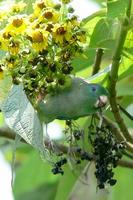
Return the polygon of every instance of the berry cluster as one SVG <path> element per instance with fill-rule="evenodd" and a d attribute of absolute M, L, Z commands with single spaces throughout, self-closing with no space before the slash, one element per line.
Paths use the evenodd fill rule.
<path fill-rule="evenodd" d="M 66 126 L 65 133 L 68 139 L 67 141 L 69 146 L 68 147 L 69 151 L 68 154 L 69 158 L 73 163 L 74 164 L 78 165 L 82 163 L 83 161 L 90 162 L 93 160 L 95 161 L 95 167 L 96 169 L 95 174 L 97 181 L 97 185 L 99 189 L 101 189 L 105 188 L 105 185 L 108 184 L 111 186 L 115 185 L 117 181 L 114 179 L 114 175 L 113 168 L 117 167 L 118 162 L 122 157 L 124 147 L 124 143 L 118 143 L 115 137 L 113 136 L 112 131 L 110 127 L 102 124 L 101 126 L 97 125 L 97 123 L 94 117 L 92 117 L 92 119 L 91 123 L 89 127 L 88 139 L 88 145 L 90 145 L 91 143 L 92 149 L 92 153 L 89 153 L 87 147 L 85 148 L 83 144 L 83 142 L 85 134 L 84 130 L 80 129 L 78 125 L 74 122 L 70 120 L 66 120 Z M 55 163 L 53 168 L 52 170 L 53 174 L 59 174 L 59 173 L 63 175 L 64 173 L 62 166 L 67 163 L 67 159 L 66 158 L 62 158 L 61 160 Z"/>
<path fill-rule="evenodd" d="M 89 136 L 89 138 L 91 137 L 91 142 L 93 146 L 93 148 L 95 159 L 95 166 L 96 168 L 95 175 L 97 179 L 99 188 L 102 189 L 104 188 L 106 183 L 110 184 L 111 186 L 115 185 L 116 181 L 113 177 L 114 175 L 113 171 L 112 171 L 114 167 L 116 167 L 119 160 L 122 156 L 122 149 L 124 148 L 123 144 L 119 144 L 113 136 L 111 131 L 109 127 L 105 126 L 99 127 L 90 126 L 92 127 L 89 127 L 89 135 L 92 133 L 93 135 L 94 136 Z M 95 131 L 95 136 L 94 134 Z"/>
<path fill-rule="evenodd" d="M 93 156 L 84 149 L 85 148 L 81 146 L 81 142 L 84 136 L 84 130 L 79 128 L 73 121 L 69 120 L 66 121 L 66 126 L 67 126 L 64 132 L 67 136 L 68 148 L 68 154 L 69 160 L 70 160 L 75 164 L 77 165 L 82 163 L 84 161 L 91 161 L 93 160 Z M 65 158 L 63 158 L 59 161 L 57 161 L 52 169 L 52 173 L 55 174 L 64 174 L 64 172 L 62 168 L 63 165 L 67 163 L 67 159 Z M 59 155 L 60 157 L 60 154 Z"/>
<path fill-rule="evenodd" d="M 70 139 L 67 141 L 74 143 L 72 144 L 77 143 L 77 141 L 82 140 L 82 139 L 84 136 L 84 130 L 79 128 L 79 126 L 74 123 L 70 120 L 66 120 L 66 125 L 67 127 L 64 132 L 66 132 L 64 133 L 70 136 L 68 138 Z"/>
<path fill-rule="evenodd" d="M 50 60 L 48 51 L 44 50 L 42 52 L 38 52 L 38 55 L 35 56 L 31 58 L 27 61 L 27 66 L 24 66 L 20 68 L 15 69 L 15 70 L 12 75 L 14 85 L 15 84 L 19 84 L 19 80 L 23 78 L 23 83 L 25 91 L 30 100 L 34 103 L 39 100 L 44 98 L 46 94 L 51 93 L 56 93 L 56 91 L 60 88 L 62 88 L 70 84 L 71 84 L 71 79 L 69 75 L 73 69 L 70 64 L 64 63 L 64 64 L 51 61 Z M 23 58 L 28 56 L 28 53 L 30 56 L 30 52 L 25 53 L 24 51 L 23 56 Z M 20 54 L 20 58 L 21 60 L 21 56 Z"/>
<path fill-rule="evenodd" d="M 53 169 L 51 170 L 53 174 L 56 174 L 54 175 L 59 174 L 63 175 L 64 173 L 63 169 L 62 168 L 63 165 L 67 163 L 67 159 L 66 158 L 62 158 L 61 160 L 56 162 L 54 165 Z"/>
<path fill-rule="evenodd" d="M 83 149 L 79 147 L 77 147 L 76 150 L 76 156 L 75 154 L 76 160 L 75 159 L 76 163 L 77 164 L 81 164 L 82 161 L 92 161 L 93 160 L 93 156 Z"/>

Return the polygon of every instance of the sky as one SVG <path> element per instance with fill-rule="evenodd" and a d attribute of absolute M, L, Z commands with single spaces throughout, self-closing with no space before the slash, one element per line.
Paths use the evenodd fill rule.
<path fill-rule="evenodd" d="M 80 19 L 87 17 L 89 15 L 90 15 L 96 11 L 99 10 L 100 7 L 93 1 L 89 0 L 73 0 L 72 3 L 72 5 L 75 10 L 77 14 L 78 16 L 79 14 Z"/>
<path fill-rule="evenodd" d="M 9 164 L 7 163 L 2 154 L 2 152 L 0 152 L 0 200 L 14 200 L 11 187 L 11 169 Z M 99 6 L 92 1 L 90 0 L 73 0 L 72 3 L 73 8 L 75 9 L 76 13 L 80 18 L 81 19 L 87 17 L 89 15 L 90 15 L 99 9 Z M 59 132 L 60 127 L 57 127 L 58 125 L 53 122 L 53 124 L 51 124 L 48 130 L 50 136 L 53 135 L 53 131 L 54 133 L 56 129 Z M 59 136 L 56 131 L 56 133 L 55 138 L 58 138 Z"/>

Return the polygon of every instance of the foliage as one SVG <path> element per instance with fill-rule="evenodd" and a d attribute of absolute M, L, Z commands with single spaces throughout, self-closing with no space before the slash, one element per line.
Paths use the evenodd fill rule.
<path fill-rule="evenodd" d="M 132 62 L 133 44 L 133 32 L 132 23 L 133 5 L 131 0 L 103 1 L 95 1 L 101 6 L 101 10 L 87 17 L 81 21 L 76 17 L 69 1 L 60 0 L 59 4 L 49 0 L 28 1 L 23 1 L 16 0 L 7 10 L 0 13 L 0 59 L 0 105 L 2 112 L 0 119 L 1 124 L 3 124 L 2 116 L 10 129 L 21 136 L 28 144 L 32 145 L 33 150 L 25 144 L 21 144 L 17 151 L 16 162 L 20 165 L 16 170 L 16 176 L 14 186 L 14 194 L 16 200 L 27 199 L 64 200 L 76 198 L 77 192 L 80 188 L 82 198 L 87 191 L 90 191 L 90 200 L 103 198 L 110 199 L 130 199 L 132 195 L 131 184 L 131 177 L 132 175 L 130 170 L 117 168 L 115 171 L 115 179 L 111 179 L 112 168 L 122 156 L 123 150 L 121 146 L 124 137 L 127 144 L 132 142 L 127 131 L 133 132 L 133 128 L 129 114 L 132 110 L 133 106 L 132 102 L 133 94 L 132 90 L 133 70 Z M 84 84 L 84 79 L 78 84 L 76 91 L 73 85 L 73 79 L 75 82 L 75 76 L 79 76 L 88 80 L 102 85 L 98 92 L 98 96 L 93 97 L 93 93 L 89 92 L 91 99 L 89 98 L 90 107 L 95 105 L 101 107 L 101 102 L 98 97 L 108 92 L 103 87 L 107 87 L 110 93 L 109 97 L 112 110 L 104 110 L 104 114 L 116 124 L 116 129 L 121 128 L 121 121 L 115 118 L 115 113 L 111 102 L 116 102 L 128 110 L 128 114 L 120 113 L 123 118 L 127 128 L 122 134 L 122 139 L 107 126 L 103 126 L 98 129 L 99 123 L 98 119 L 93 125 L 90 117 L 71 122 L 71 117 L 65 117 L 64 112 L 65 109 L 71 113 L 75 102 L 77 102 L 77 111 L 74 110 L 73 119 L 90 114 L 95 114 L 94 110 L 88 111 L 84 104 L 84 111 L 82 115 L 79 114 L 82 107 L 81 102 L 85 102 L 87 94 L 82 92 L 82 97 L 77 95 L 80 90 L 80 85 Z M 48 122 L 58 118 L 59 120 L 66 120 L 63 138 L 55 142 L 51 141 L 47 135 L 47 128 L 43 131 L 43 121 Z M 108 168 L 106 172 L 110 185 L 115 184 L 117 178 L 117 185 L 109 189 L 109 194 L 106 193 L 106 188 L 96 196 L 93 188 L 99 187 L 104 189 L 104 183 L 108 182 L 102 179 L 100 171 L 102 167 Z M 99 167 L 95 170 L 93 165 L 84 171 L 84 167 L 90 164 L 94 158 Z M 99 165 L 102 156 L 109 158 L 107 154 L 110 154 L 111 161 Z M 97 61 L 99 48 L 104 52 L 98 65 Z M 94 126 L 89 134 L 91 137 L 88 144 L 88 128 L 89 124 Z M 125 145 L 125 149 L 130 155 L 133 151 L 129 147 Z M 61 108 L 61 103 L 65 102 L 65 98 L 70 99 L 65 106 Z M 98 183 L 94 178 L 94 171 L 100 174 L 97 175 Z M 98 66 L 99 68 L 96 74 L 93 74 L 93 69 Z M 87 83 L 87 88 L 91 86 L 95 90 L 94 84 Z M 99 152 L 98 157 L 95 149 L 101 146 Z M 88 180 L 90 181 L 87 189 L 84 182 Z M 71 86 L 75 92 L 68 98 L 71 91 Z M 126 187 L 130 189 L 128 193 L 123 193 Z M 39 111 L 40 101 L 43 108 L 40 113 Z M 55 112 L 61 115 L 51 117 Z M 41 159 L 40 157 L 34 149 L 40 151 Z M 108 145 L 104 150 L 105 139 Z M 116 97 L 112 95 L 116 88 Z M 101 142 L 96 144 L 97 137 Z M 65 143 L 67 150 L 61 145 Z M 97 156 L 95 159 L 90 152 Z M 69 155 L 62 155 L 62 151 Z M 60 173 L 56 177 L 51 173 L 55 174 Z M 65 166 L 65 160 L 67 156 L 67 163 Z M 82 178 L 82 173 L 87 174 Z M 112 146 L 109 150 L 109 143 Z M 102 133 L 98 137 L 98 132 Z M 44 104 L 47 99 L 48 103 Z M 52 165 L 52 172 L 50 165 Z"/>

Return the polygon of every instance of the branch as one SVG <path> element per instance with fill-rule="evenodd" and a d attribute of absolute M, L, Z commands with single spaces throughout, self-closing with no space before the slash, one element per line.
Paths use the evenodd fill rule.
<path fill-rule="evenodd" d="M 8 126 L 2 126 L 4 127 L 0 127 L 0 137 L 3 137 L 9 139 L 15 140 L 15 132 L 7 127 Z M 24 143 L 24 140 L 23 141 Z M 25 142 L 26 142 L 26 141 L 25 140 Z"/>
<path fill-rule="evenodd" d="M 0 137 L 3 137 L 14 140 L 15 138 L 15 132 L 10 129 L 7 127 L 1 127 L 0 130 Z M 68 147 L 64 145 L 58 143 L 54 143 L 55 147 L 61 152 L 65 154 L 69 153 L 68 152 Z M 125 160 L 120 160 L 118 163 L 119 166 L 130 168 L 133 168 L 133 163 Z M 45 141 L 45 145 L 50 148 L 52 147 L 50 146 L 48 141 Z M 72 148 L 71 151 L 75 153 L 76 151 L 76 147 L 74 148 Z M 94 158 L 93 154 L 90 153 L 89 155 L 95 160 L 95 156 Z M 25 143 L 26 143 L 26 141 L 22 139 L 21 141 Z"/>
<path fill-rule="evenodd" d="M 129 119 L 133 121 L 133 116 L 128 112 L 119 104 L 118 104 L 120 109 Z"/>
<path fill-rule="evenodd" d="M 119 162 L 118 160 L 118 165 L 122 167 L 130 168 L 133 169 L 133 162 L 126 160 L 120 160 Z"/>
<path fill-rule="evenodd" d="M 98 74 L 98 72 L 100 69 L 100 67 L 102 59 L 103 53 L 103 49 L 99 48 L 96 50 L 96 55 L 93 68 L 92 75 L 95 75 L 97 72 Z"/>
<path fill-rule="evenodd" d="M 124 44 L 128 31 L 129 22 L 130 18 L 131 6 L 131 0 L 129 0 L 129 5 L 127 11 L 126 16 L 121 24 L 121 27 L 120 31 L 119 36 L 116 42 L 116 47 L 114 51 L 113 59 L 111 69 L 109 76 L 108 85 L 108 89 L 110 94 L 109 101 L 110 99 L 110 103 L 114 117 L 121 131 L 128 142 L 133 142 L 133 138 L 128 131 L 128 130 L 125 124 L 123 119 L 120 114 L 119 107 L 117 104 L 116 97 L 116 84 L 118 77 L 118 71 L 119 69 L 121 56 Z"/>
<path fill-rule="evenodd" d="M 131 152 L 123 151 L 123 155 L 124 155 L 129 158 L 132 159 L 133 159 L 133 154 L 129 153 Z"/>

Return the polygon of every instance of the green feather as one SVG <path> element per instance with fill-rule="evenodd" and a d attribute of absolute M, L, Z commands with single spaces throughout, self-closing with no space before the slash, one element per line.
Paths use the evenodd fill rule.
<path fill-rule="evenodd" d="M 87 82 L 81 78 L 73 77 L 72 78 L 72 82 L 71 87 L 63 90 L 60 90 L 57 94 L 52 96 L 53 95 L 48 94 L 43 101 L 39 102 L 37 108 L 37 110 L 40 116 L 41 120 L 45 122 L 46 123 L 48 123 L 56 119 L 64 120 L 77 119 L 80 117 L 85 117 L 83 116 L 91 115 L 97 112 L 99 108 L 97 108 L 94 106 L 97 101 L 101 95 L 103 95 L 107 96 L 108 94 L 107 90 L 100 85 L 98 84 L 92 84 Z"/>

